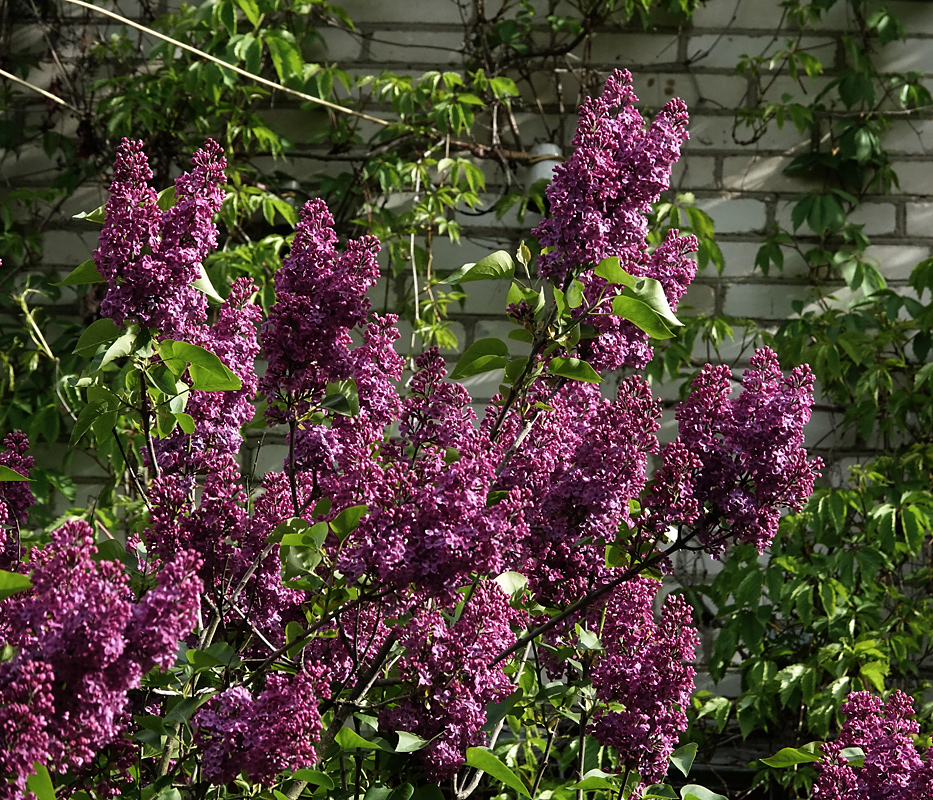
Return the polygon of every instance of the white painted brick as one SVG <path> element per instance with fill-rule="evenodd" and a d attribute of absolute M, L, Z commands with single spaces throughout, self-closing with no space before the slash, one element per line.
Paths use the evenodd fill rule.
<path fill-rule="evenodd" d="M 457 3 L 452 0 L 393 0 L 341 0 L 339 5 L 357 25 L 376 22 L 431 24 L 461 25 L 462 21 Z"/>
<path fill-rule="evenodd" d="M 320 28 L 316 30 L 319 37 L 307 48 L 303 54 L 308 62 L 337 62 L 342 63 L 355 60 L 360 57 L 362 50 L 361 35 L 357 32 L 351 32 L 338 28 Z"/>
<path fill-rule="evenodd" d="M 463 309 L 463 313 L 470 315 L 497 315 L 505 313 L 508 291 L 510 286 L 509 282 L 501 280 L 477 281 L 463 285 L 466 296 Z"/>
<path fill-rule="evenodd" d="M 933 236 L 933 202 L 926 202 L 924 203 L 907 203 L 906 208 L 906 226 L 907 234 L 911 236 L 928 237 Z"/>
<path fill-rule="evenodd" d="M 483 373 L 463 379 L 459 382 L 465 386 L 473 399 L 475 401 L 485 402 L 497 394 L 504 378 L 504 372 L 501 368 Z M 447 365 L 452 369 L 453 363 Z"/>
<path fill-rule="evenodd" d="M 745 147 L 742 143 L 749 139 L 751 133 L 749 129 L 742 126 L 734 127 L 733 115 L 718 115 L 694 114 L 690 124 L 690 146 L 693 151 L 707 149 L 740 151 Z M 804 148 L 808 143 L 803 141 L 799 133 L 791 126 L 786 125 L 781 129 L 772 123 L 756 144 L 759 150 L 770 150 L 785 153 Z"/>
<path fill-rule="evenodd" d="M 894 233 L 896 225 L 896 206 L 892 203 L 883 203 L 865 202 L 855 209 L 849 218 L 852 223 L 864 225 L 863 231 L 867 235 L 881 235 Z M 795 201 L 778 202 L 776 214 L 776 221 L 783 229 L 792 230 L 792 211 Z M 805 225 L 800 228 L 800 232 L 810 233 L 809 228 Z M 801 183 L 803 192 L 809 187 Z"/>
<path fill-rule="evenodd" d="M 784 320 L 793 314 L 792 302 L 809 298 L 809 287 L 787 283 L 779 284 L 740 284 L 727 287 L 725 292 L 724 313 L 733 316 L 770 320 Z"/>
<path fill-rule="evenodd" d="M 704 103 L 713 108 L 731 108 L 740 104 L 747 92 L 747 84 L 743 78 L 732 75 L 699 71 L 689 72 L 657 72 L 653 74 L 641 72 L 635 75 L 634 88 L 642 106 L 652 109 L 658 109 L 673 98 L 681 98 L 692 110 Z M 564 95 L 566 100 L 573 96 Z"/>
<path fill-rule="evenodd" d="M 852 223 L 864 225 L 863 232 L 870 236 L 875 235 L 894 234 L 896 227 L 896 206 L 892 203 L 878 203 L 866 202 L 859 205 L 848 218 Z"/>
<path fill-rule="evenodd" d="M 868 259 L 876 261 L 882 274 L 889 280 L 907 280 L 916 265 L 930 256 L 930 247 L 882 245 L 870 245 L 865 252 Z"/>
<path fill-rule="evenodd" d="M 663 31 L 651 34 L 647 33 L 617 33 L 601 31 L 593 37 L 590 56 L 592 63 L 618 66 L 630 69 L 642 65 L 655 65 L 661 63 L 676 63 L 678 59 L 678 35 Z M 640 93 L 636 85 L 636 94 Z"/>
<path fill-rule="evenodd" d="M 508 338 L 510 332 L 517 330 L 517 326 L 505 318 L 504 313 L 499 320 L 481 320 L 476 323 L 474 331 L 474 340 L 492 337 L 500 339 L 508 345 L 510 356 L 527 356 L 530 351 L 530 344 Z"/>
<path fill-rule="evenodd" d="M 76 266 L 91 257 L 99 236 L 99 230 L 80 233 L 69 231 L 54 230 L 48 232 L 43 238 L 43 264 L 48 265 L 63 265 L 67 268 Z"/>
<path fill-rule="evenodd" d="M 925 119 L 905 120 L 904 119 L 892 121 L 882 140 L 885 149 L 892 153 L 900 153 L 912 155 L 925 155 L 930 156 L 933 151 L 933 120 Z"/>
<path fill-rule="evenodd" d="M 778 3 L 759 0 L 716 0 L 700 5 L 691 15 L 691 24 L 694 29 L 712 28 L 753 29 L 768 29 L 773 30 L 779 28 L 784 20 L 785 11 Z"/>
<path fill-rule="evenodd" d="M 463 59 L 463 34 L 455 32 L 408 30 L 379 30 L 372 35 L 369 50 L 371 60 L 377 62 L 388 62 L 408 64 L 416 63 L 461 64 Z"/>
<path fill-rule="evenodd" d="M 749 277 L 754 274 L 761 275 L 760 271 L 755 268 L 755 259 L 762 242 L 741 242 L 717 241 L 725 261 L 722 277 Z"/>
<path fill-rule="evenodd" d="M 764 202 L 758 200 L 743 198 L 734 199 L 730 198 L 705 198 L 697 200 L 697 206 L 708 213 L 713 218 L 717 233 L 747 233 L 763 231 L 766 223 L 766 207 Z"/>
<path fill-rule="evenodd" d="M 786 35 L 779 33 L 773 35 L 707 34 L 690 36 L 687 46 L 687 55 L 690 62 L 698 67 L 711 68 L 735 69 L 744 55 L 752 57 L 772 54 L 786 47 L 785 40 L 795 36 L 789 31 Z M 802 39 L 800 45 L 811 54 L 825 62 L 832 61 L 835 45 L 835 39 L 823 37 L 807 36 Z"/>
<path fill-rule="evenodd" d="M 928 3 L 911 0 L 886 0 L 885 5 L 888 9 L 904 26 L 908 33 L 929 32 L 933 29 L 933 7 Z"/>
<path fill-rule="evenodd" d="M 907 162 L 903 161 L 894 163 L 893 166 L 899 179 L 901 194 L 933 195 L 933 161 L 915 161 Z"/>
<path fill-rule="evenodd" d="M 892 42 L 880 48 L 874 59 L 874 65 L 879 72 L 902 72 L 915 71 L 927 74 L 933 73 L 933 39 L 908 37 L 905 41 L 898 41 Z"/>
<path fill-rule="evenodd" d="M 27 146 L 21 148 L 18 156 L 11 153 L 6 153 L 6 157 L 0 164 L 0 173 L 4 182 L 10 182 L 18 186 L 48 184 L 57 176 L 58 172 L 54 165 L 50 163 L 41 147 Z"/>
<path fill-rule="evenodd" d="M 788 176 L 783 172 L 792 161 L 792 157 L 769 157 L 750 153 L 746 155 L 723 158 L 722 183 L 725 190 L 766 192 L 789 191 L 805 191 L 808 187 L 808 183 L 797 177 Z"/>
<path fill-rule="evenodd" d="M 714 286 L 702 283 L 693 283 L 688 287 L 687 291 L 678 306 L 678 316 L 690 316 L 698 314 L 713 315 L 716 309 L 716 290 Z"/>
<path fill-rule="evenodd" d="M 696 190 L 713 189 L 721 188 L 715 176 L 716 162 L 716 157 L 694 155 L 687 151 L 673 167 L 670 182 L 671 187 L 680 192 L 691 192 Z"/>

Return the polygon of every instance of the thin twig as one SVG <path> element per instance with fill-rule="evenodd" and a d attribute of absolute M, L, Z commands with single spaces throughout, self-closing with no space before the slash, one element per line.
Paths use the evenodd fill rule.
<path fill-rule="evenodd" d="M 77 114 L 81 114 L 80 110 L 66 101 L 59 97 L 4 70 L 0 68 L 0 76 L 25 87 L 58 104 L 67 108 Z M 65 0 L 72 3 L 75 0 Z"/>

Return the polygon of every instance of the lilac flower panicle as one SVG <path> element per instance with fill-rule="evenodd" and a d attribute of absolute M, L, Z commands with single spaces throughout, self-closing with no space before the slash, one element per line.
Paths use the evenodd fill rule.
<path fill-rule="evenodd" d="M 36 501 L 27 481 L 6 481 L 0 483 L 0 551 L 0 569 L 11 571 L 21 570 L 20 561 L 19 530 L 26 522 L 29 510 Z M 34 458 L 27 454 L 29 449 L 29 440 L 22 431 L 14 431 L 6 436 L 3 442 L 4 451 L 0 453 L 0 463 L 18 473 L 27 477 L 34 464 Z"/>
<path fill-rule="evenodd" d="M 723 554 L 727 540 L 756 545 L 760 551 L 769 544 L 776 532 L 782 507 L 798 511 L 811 492 L 823 462 L 818 458 L 807 460 L 802 429 L 811 416 L 813 376 L 807 365 L 794 369 L 786 377 L 781 371 L 776 354 L 766 347 L 755 352 L 742 378 L 742 391 L 732 398 L 732 373 L 727 366 L 705 366 L 694 380 L 691 393 L 675 412 L 679 427 L 679 438 L 662 451 L 663 464 L 645 499 L 645 527 L 655 533 L 682 526 L 693 526 L 701 543 L 716 556 Z"/>
<path fill-rule="evenodd" d="M 330 694 L 321 682 L 318 673 L 303 671 L 292 677 L 274 673 L 266 679 L 264 688 L 254 696 L 243 686 L 232 687 L 213 697 L 200 709 L 192 720 L 196 740 L 204 751 L 202 766 L 206 778 L 214 784 L 221 785 L 233 781 L 241 772 L 257 783 L 269 784 L 284 770 L 292 771 L 313 765 L 317 759 L 314 745 L 319 738 L 321 725 L 318 703 Z"/>
<path fill-rule="evenodd" d="M 580 354 L 599 372 L 625 366 L 643 368 L 653 356 L 647 334 L 628 321 L 612 313 L 612 300 L 625 289 L 617 286 L 606 289 L 606 281 L 594 275 L 590 269 L 603 259 L 614 255 L 629 274 L 659 280 L 673 310 L 696 274 L 696 262 L 688 256 L 698 248 L 696 238 L 670 231 L 665 241 L 650 254 L 646 242 L 647 226 L 646 213 L 669 185 L 671 169 L 679 157 L 681 144 L 688 138 L 686 105 L 677 98 L 667 103 L 648 127 L 635 107 L 637 100 L 631 88 L 631 74 L 616 69 L 607 81 L 602 96 L 587 98 L 581 107 L 572 155 L 555 169 L 554 178 L 546 190 L 551 214 L 533 231 L 544 250 L 538 262 L 539 274 L 560 286 L 577 275 L 583 283 L 587 304 L 596 308 L 587 318 L 599 335 L 580 344 Z"/>
<path fill-rule="evenodd" d="M 929 800 L 933 797 L 933 759 L 929 750 L 918 750 L 913 739 L 919 732 L 911 698 L 899 690 L 894 690 L 886 702 L 867 692 L 853 692 L 841 709 L 846 718 L 839 739 L 821 745 L 822 758 L 817 764 L 818 776 L 813 788 L 813 797 L 822 800 Z M 845 748 L 860 747 L 864 753 L 864 761 L 860 767 L 854 766 L 840 754 Z"/>
<path fill-rule="evenodd" d="M 686 710 L 694 687 L 695 671 L 691 665 L 700 638 L 692 624 L 692 609 L 681 596 L 668 595 L 663 603 L 660 621 L 655 624 L 652 607 L 661 582 L 639 576 L 614 590 L 607 603 L 601 638 L 605 650 L 594 664 L 591 673 L 598 699 L 606 703 L 622 704 L 623 709 L 618 711 L 597 710 L 590 730 L 597 740 L 615 749 L 624 768 L 637 770 L 646 785 L 662 780 L 667 771 L 669 757 L 675 748 L 680 734 L 687 728 Z"/>
<path fill-rule="evenodd" d="M 127 692 L 139 686 L 142 675 L 154 665 L 165 666 L 173 661 L 179 639 L 191 631 L 196 621 L 195 599 L 200 593 L 200 583 L 192 574 L 196 561 L 192 555 L 182 556 L 177 563 L 167 565 L 158 579 L 158 586 L 136 604 L 121 564 L 96 560 L 92 531 L 86 522 L 71 520 L 52 534 L 51 544 L 30 551 L 32 589 L 0 602 L 0 628 L 17 651 L 11 661 L 0 663 L 0 719 L 16 714 L 17 725 L 0 726 L 0 753 L 7 753 L 10 783 L 0 781 L 0 798 L 9 787 L 22 785 L 37 759 L 54 770 L 69 771 L 87 766 L 101 750 L 118 741 L 129 722 Z"/>
<path fill-rule="evenodd" d="M 153 177 L 140 143 L 124 139 L 118 149 L 111 195 L 106 204 L 106 218 L 94 258 L 98 270 L 110 286 L 100 312 L 120 325 L 135 321 L 145 328 L 156 329 L 164 337 L 184 340 L 187 329 L 206 318 L 206 297 L 191 285 L 201 276 L 203 259 L 216 245 L 217 230 L 212 221 L 223 200 L 222 182 L 225 165 L 222 148 L 210 139 L 192 158 L 193 170 L 178 177 L 175 183 L 175 204 L 165 212 L 158 209 L 156 192 L 146 183 Z"/>

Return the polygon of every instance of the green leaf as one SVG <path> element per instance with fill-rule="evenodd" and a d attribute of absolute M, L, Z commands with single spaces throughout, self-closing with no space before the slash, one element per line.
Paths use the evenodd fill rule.
<path fill-rule="evenodd" d="M 100 274 L 93 259 L 89 259 L 82 263 L 60 282 L 51 284 L 54 286 L 68 286 L 92 284 L 105 282 L 105 280 Z"/>
<path fill-rule="evenodd" d="M 803 763 L 812 763 L 820 760 L 820 754 L 804 750 L 799 748 L 785 747 L 780 750 L 773 756 L 761 759 L 762 763 L 775 768 L 784 768 Z"/>
<path fill-rule="evenodd" d="M 551 360 L 546 373 L 569 379 L 593 383 L 602 383 L 602 378 L 589 363 L 574 357 L 556 357 Z"/>
<path fill-rule="evenodd" d="M 574 789 L 580 791 L 613 790 L 617 788 L 618 784 L 618 776 L 611 773 L 607 773 L 597 768 L 586 771 L 581 780 L 567 787 L 569 789 Z"/>
<path fill-rule="evenodd" d="M 466 750 L 466 761 L 467 765 L 484 772 L 513 789 L 523 796 L 531 798 L 528 790 L 516 774 L 488 749 L 480 747 L 471 747 Z"/>
<path fill-rule="evenodd" d="M 358 527 L 361 519 L 368 512 L 368 506 L 364 504 L 349 507 L 340 512 L 330 523 L 330 527 L 338 538 L 343 541 Z"/>
<path fill-rule="evenodd" d="M 334 788 L 333 780 L 329 776 L 322 772 L 310 769 L 299 769 L 292 775 L 292 779 L 297 780 L 302 780 L 308 783 L 318 785 L 329 790 Z"/>
<path fill-rule="evenodd" d="M 203 264 L 200 266 L 200 277 L 193 282 L 192 287 L 201 292 L 211 299 L 219 303 L 225 303 L 224 298 L 217 292 L 208 276 Z"/>
<path fill-rule="evenodd" d="M 450 375 L 451 379 L 457 380 L 500 368 L 504 368 L 508 362 L 509 356 L 508 346 L 501 340 L 493 337 L 488 337 L 477 341 L 466 350 L 459 360 Z"/>
<path fill-rule="evenodd" d="M 130 324 L 124 332 L 105 349 L 95 354 L 88 371 L 95 373 L 115 360 L 130 355 L 136 349 L 139 330 L 137 324 Z"/>
<path fill-rule="evenodd" d="M 884 692 L 885 684 L 884 678 L 888 674 L 890 666 L 888 662 L 884 661 L 873 661 L 862 664 L 860 668 L 860 674 L 862 678 L 880 692 Z"/>
<path fill-rule="evenodd" d="M 30 481 L 30 478 L 20 473 L 5 465 L 0 465 L 0 482 Z"/>
<path fill-rule="evenodd" d="M 81 335 L 72 353 L 85 357 L 93 356 L 101 344 L 113 342 L 124 334 L 124 329 L 116 325 L 110 318 L 102 318 L 92 323 Z"/>
<path fill-rule="evenodd" d="M 186 434 L 193 434 L 196 426 L 192 416 L 184 412 L 173 412 L 172 414 L 182 431 Z"/>
<path fill-rule="evenodd" d="M 27 576 L 12 572 L 0 570 L 0 600 L 3 600 L 13 595 L 27 590 L 32 588 L 32 582 Z"/>
<path fill-rule="evenodd" d="M 228 368 L 223 363 L 218 356 L 203 348 L 186 342 L 165 339 L 159 345 L 159 355 L 176 377 L 180 377 L 187 366 L 192 381 L 191 388 L 202 391 L 214 391 L 237 390 L 243 387 L 240 379 Z"/>
<path fill-rule="evenodd" d="M 157 206 L 160 210 L 165 211 L 169 209 L 175 205 L 177 201 L 176 194 L 176 187 L 172 185 L 160 191 L 157 196 Z"/>
<path fill-rule="evenodd" d="M 443 280 L 449 284 L 459 284 L 473 281 L 506 278 L 511 279 L 515 272 L 515 264 L 511 255 L 504 250 L 500 250 L 472 264 L 466 264 Z"/>
<path fill-rule="evenodd" d="M 80 412 L 74 426 L 69 442 L 69 446 L 74 446 L 91 427 L 95 422 L 109 411 L 109 402 L 105 401 L 94 401 L 87 404 Z"/>
<path fill-rule="evenodd" d="M 647 787 L 642 795 L 643 800 L 678 800 L 679 796 L 673 788 L 666 784 L 654 784 Z"/>
<path fill-rule="evenodd" d="M 342 728 L 336 735 L 334 740 L 341 750 L 360 749 L 388 749 L 387 743 L 383 741 L 371 741 L 365 739 L 350 728 Z"/>
<path fill-rule="evenodd" d="M 55 789 L 49 771 L 45 766 L 37 762 L 32 765 L 35 770 L 35 774 L 29 776 L 26 783 L 26 788 L 36 796 L 37 800 L 55 800 Z"/>
<path fill-rule="evenodd" d="M 674 751 L 670 757 L 670 762 L 686 777 L 689 773 L 698 750 L 698 745 L 695 743 L 689 743 Z"/>
<path fill-rule="evenodd" d="M 527 585 L 527 577 L 520 573 L 509 571 L 501 574 L 494 580 L 509 597 L 514 597 L 524 591 Z"/>
<path fill-rule="evenodd" d="M 701 786 L 693 784 L 689 784 L 680 789 L 682 800 L 728 800 L 727 797 L 711 791 Z"/>
<path fill-rule="evenodd" d="M 415 734 L 404 731 L 395 732 L 398 739 L 397 743 L 394 748 L 396 753 L 405 753 L 414 752 L 423 748 L 429 744 L 429 741 Z"/>
<path fill-rule="evenodd" d="M 75 219 L 82 219 L 90 222 L 99 223 L 104 223 L 106 220 L 106 205 L 102 205 L 90 212 L 80 212 L 72 217 Z"/>
<path fill-rule="evenodd" d="M 325 389 L 325 397 L 321 402 L 320 407 L 345 416 L 354 416 L 359 413 L 359 400 L 357 384 L 353 378 L 329 383 Z"/>
<path fill-rule="evenodd" d="M 629 295 L 624 294 L 613 298 L 612 313 L 628 320 L 655 339 L 665 339 L 672 338 L 674 334 L 661 317 L 646 304 L 636 298 Z"/>
<path fill-rule="evenodd" d="M 623 285 L 628 287 L 633 288 L 635 284 L 635 278 L 620 267 L 620 260 L 618 256 L 606 258 L 599 262 L 594 269 L 594 274 L 605 279 L 610 283 Z"/>

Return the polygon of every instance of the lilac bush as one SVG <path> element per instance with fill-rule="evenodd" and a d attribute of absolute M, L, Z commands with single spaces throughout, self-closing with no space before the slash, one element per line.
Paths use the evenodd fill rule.
<path fill-rule="evenodd" d="M 553 215 L 536 230 L 542 247 L 538 284 L 515 278 L 514 260 L 506 252 L 492 258 L 513 279 L 509 313 L 528 344 L 528 354 L 510 360 L 501 341 L 470 347 L 453 376 L 505 367 L 503 389 L 478 420 L 464 384 L 451 379 L 444 359 L 432 348 L 418 357 L 405 382 L 394 316 L 375 316 L 366 297 L 379 275 L 377 241 L 369 235 L 340 247 L 327 207 L 308 201 L 301 213 L 290 254 L 275 277 L 275 301 L 263 320 L 251 285 L 235 282 L 223 304 L 208 314 L 203 259 L 216 243 L 224 155 L 213 141 L 193 155 L 192 169 L 175 181 L 174 204 L 159 203 L 141 144 L 124 141 L 95 261 L 109 291 L 89 348 L 88 403 L 75 432 L 101 442 L 124 434 L 146 471 L 138 485 L 140 521 L 129 530 L 125 550 L 99 558 L 88 521 L 72 519 L 21 558 L 13 522 L 21 524 L 28 501 L 19 484 L 6 492 L 6 569 L 30 578 L 0 604 L 0 632 L 14 654 L 0 664 L 0 798 L 23 793 L 31 774 L 47 768 L 63 794 L 274 789 L 292 799 L 318 786 L 335 795 L 444 784 L 462 800 L 484 772 L 529 795 L 542 781 L 554 738 L 579 741 L 579 778 L 587 740 L 612 749 L 613 784 L 625 798 L 663 779 L 687 717 L 697 637 L 687 603 L 675 594 L 655 616 L 660 579 L 670 569 L 670 554 L 700 546 L 717 557 L 734 541 L 767 546 L 782 507 L 797 508 L 812 488 L 820 463 L 803 452 L 803 425 L 809 419 L 813 380 L 805 367 L 784 377 L 771 351 L 759 351 L 732 394 L 730 372 L 706 367 L 681 410 L 679 439 L 661 450 L 656 435 L 661 411 L 645 380 L 636 373 L 605 398 L 599 372 L 645 364 L 650 341 L 679 326 L 673 312 L 694 272 L 693 241 L 674 232 L 653 252 L 645 244 L 645 213 L 666 187 L 687 128 L 681 101 L 671 101 L 648 128 L 635 110 L 630 75 L 618 71 L 582 111 L 574 152 L 548 190 Z M 288 448 L 282 467 L 249 484 L 238 457 L 256 393 L 265 401 L 265 421 L 282 427 Z M 500 761 L 497 745 L 544 721 L 549 737 L 543 759 Z M 8 440 L 5 464 L 28 470 L 22 438 Z M 482 262 L 460 271 L 462 282 L 489 277 Z"/>

